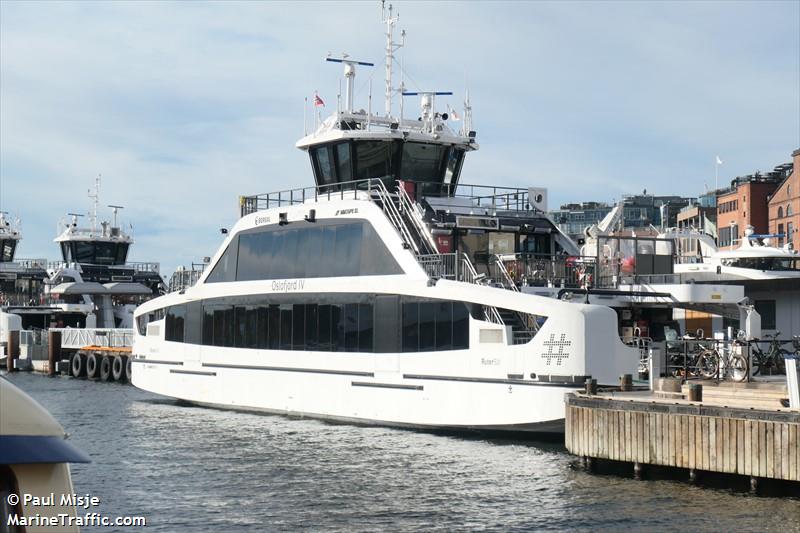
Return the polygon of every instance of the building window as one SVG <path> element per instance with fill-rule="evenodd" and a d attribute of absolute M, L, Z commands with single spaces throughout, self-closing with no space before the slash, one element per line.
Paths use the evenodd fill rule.
<path fill-rule="evenodd" d="M 776 330 L 776 304 L 775 300 L 755 300 L 755 309 L 761 317 L 761 324 L 763 329 L 772 330 Z"/>
<path fill-rule="evenodd" d="M 792 216 L 793 212 L 792 209 L 791 204 L 788 204 L 786 210 L 786 216 Z"/>
<path fill-rule="evenodd" d="M 783 207 L 781 206 L 778 207 L 777 218 L 782 218 L 783 216 Z"/>

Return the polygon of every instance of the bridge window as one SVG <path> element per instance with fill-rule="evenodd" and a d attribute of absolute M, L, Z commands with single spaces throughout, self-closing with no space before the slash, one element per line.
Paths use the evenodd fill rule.
<path fill-rule="evenodd" d="M 109 242 L 71 241 L 61 243 L 62 255 L 65 261 L 85 264 L 106 265 L 120 265 L 125 264 L 130 243 Z"/>
<path fill-rule="evenodd" d="M 14 253 L 17 242 L 17 240 L 11 239 L 5 240 L 0 240 L 0 262 L 8 262 L 12 261 L 14 257 Z"/>
<path fill-rule="evenodd" d="M 440 183 L 443 175 L 443 163 L 446 150 L 446 146 L 422 143 L 407 142 L 403 144 L 403 154 L 401 172 L 402 180 L 421 182 L 431 182 Z"/>
<path fill-rule="evenodd" d="M 361 141 L 354 144 L 356 159 L 356 179 L 360 180 L 376 178 L 379 179 L 394 179 L 397 155 L 399 144 L 394 142 L 378 141 Z"/>

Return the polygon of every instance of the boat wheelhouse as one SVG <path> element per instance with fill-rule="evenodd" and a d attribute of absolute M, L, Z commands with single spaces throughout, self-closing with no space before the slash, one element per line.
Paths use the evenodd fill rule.
<path fill-rule="evenodd" d="M 0 212 L 0 310 L 15 305 L 31 305 L 38 304 L 44 289 L 44 282 L 47 278 L 46 265 L 46 260 L 40 259 L 19 259 L 16 255 L 22 236 L 18 220 L 10 221 L 5 212 Z"/>
<path fill-rule="evenodd" d="M 606 307 L 573 303 L 522 293 L 516 283 L 506 283 L 491 276 L 498 255 L 529 249 L 555 255 L 573 245 L 545 215 L 543 190 L 463 185 L 458 180 L 466 155 L 477 149 L 468 100 L 459 132 L 449 127 L 452 114 L 435 110 L 436 92 L 412 94 L 391 85 L 394 16 L 387 16 L 387 69 L 385 114 L 354 109 L 352 88 L 357 61 L 330 58 L 345 65 L 346 104 L 296 144 L 309 153 L 316 186 L 240 198 L 241 215 L 196 284 L 145 303 L 137 309 L 132 382 L 143 389 L 198 404 L 290 414 L 369 424 L 455 430 L 555 432 L 563 430 L 563 392 L 581 387 L 590 374 L 601 383 L 614 383 L 621 373 L 636 371 L 639 352 L 622 344 L 616 333 L 616 313 Z M 420 96 L 420 117 L 410 120 L 393 113 L 393 96 Z"/>

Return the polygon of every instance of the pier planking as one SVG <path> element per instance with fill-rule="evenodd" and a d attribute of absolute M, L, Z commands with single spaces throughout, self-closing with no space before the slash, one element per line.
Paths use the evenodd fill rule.
<path fill-rule="evenodd" d="M 566 396 L 566 447 L 571 453 L 583 457 L 723 473 L 800 482 L 800 412 L 704 406 L 700 404 L 672 404 L 665 402 L 631 400 L 573 393 Z"/>

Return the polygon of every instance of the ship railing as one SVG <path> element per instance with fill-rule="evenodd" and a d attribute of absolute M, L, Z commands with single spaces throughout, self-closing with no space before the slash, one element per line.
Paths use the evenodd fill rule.
<path fill-rule="evenodd" d="M 378 204 L 398 231 L 405 244 L 417 254 L 428 251 L 436 251 L 435 245 L 418 212 L 416 219 L 413 205 L 408 198 L 408 204 L 404 204 L 402 193 L 390 193 L 382 179 L 355 180 L 346 182 L 287 190 L 250 196 L 240 196 L 240 212 L 241 216 L 272 208 L 324 201 L 354 199 L 368 200 Z M 417 235 L 413 235 L 409 223 Z"/>
<path fill-rule="evenodd" d="M 477 259 L 487 267 L 490 278 L 508 288 L 513 290 L 523 286 L 544 286 L 568 288 L 617 288 L 620 280 L 616 265 L 602 261 L 598 264 L 595 257 L 587 256 L 565 256 L 550 254 L 525 253 L 487 255 Z"/>
<path fill-rule="evenodd" d="M 355 180 L 331 184 L 283 190 L 240 197 L 240 215 L 245 216 L 260 211 L 272 208 L 295 205 L 326 200 L 363 199 L 373 190 L 380 186 L 385 189 L 384 183 L 379 179 L 374 179 Z"/>
<path fill-rule="evenodd" d="M 191 268 L 180 268 L 173 273 L 169 280 L 168 289 L 169 292 L 178 292 L 194 285 L 195 285 L 202 275 L 206 267 L 206 263 L 192 263 Z"/>
<path fill-rule="evenodd" d="M 79 269 L 80 265 L 94 266 L 112 268 L 125 268 L 132 269 L 136 272 L 146 273 L 149 272 L 154 272 L 160 275 L 160 263 L 156 262 L 127 262 L 123 264 L 115 265 L 85 263 L 81 263 L 74 261 L 55 260 L 46 262 L 48 270 L 57 271 L 66 268 L 72 268 Z"/>
<path fill-rule="evenodd" d="M 56 331 L 61 332 L 61 342 L 62 348 L 73 349 L 79 349 L 88 346 L 115 347 L 131 347 L 133 343 L 134 333 L 134 329 L 124 328 L 51 328 L 50 331 Z"/>
<path fill-rule="evenodd" d="M 10 263 L 0 263 L 0 269 L 5 265 L 13 265 L 16 263 L 23 270 L 42 270 L 46 269 L 47 265 L 47 259 L 39 258 L 19 258 Z"/>
<path fill-rule="evenodd" d="M 123 266 L 127 267 L 131 267 L 137 272 L 151 272 L 160 273 L 160 263 L 156 262 L 126 262 Z"/>
<path fill-rule="evenodd" d="M 266 209 L 334 199 L 361 199 L 364 192 L 369 193 L 378 187 L 386 189 L 388 184 L 399 181 L 392 178 L 371 178 L 343 182 L 283 190 L 240 197 L 240 215 L 244 216 Z M 476 207 L 481 207 L 495 211 L 529 211 L 533 209 L 530 205 L 528 190 L 523 188 L 505 187 L 471 184 L 455 184 L 417 183 L 421 188 L 417 193 L 428 196 L 447 196 L 470 199 Z"/>
<path fill-rule="evenodd" d="M 654 341 L 650 336 L 642 336 L 640 328 L 636 328 L 634 335 L 620 337 L 623 343 L 631 347 L 636 348 L 639 352 L 639 356 L 638 372 L 642 374 L 649 372 L 649 360 Z"/>
<path fill-rule="evenodd" d="M 487 284 L 488 280 L 485 275 L 478 274 L 466 253 L 443 253 L 441 254 L 423 254 L 417 256 L 417 260 L 429 277 L 433 279 L 445 279 L 475 284 Z M 494 306 L 483 305 L 484 320 L 501 325 L 506 325 L 498 310 Z"/>
<path fill-rule="evenodd" d="M 51 307 L 59 304 L 63 304 L 64 302 L 48 294 L 40 292 L 33 294 L 28 291 L 21 290 L 18 292 L 6 292 L 0 293 L 0 305 L 10 307 Z"/>

